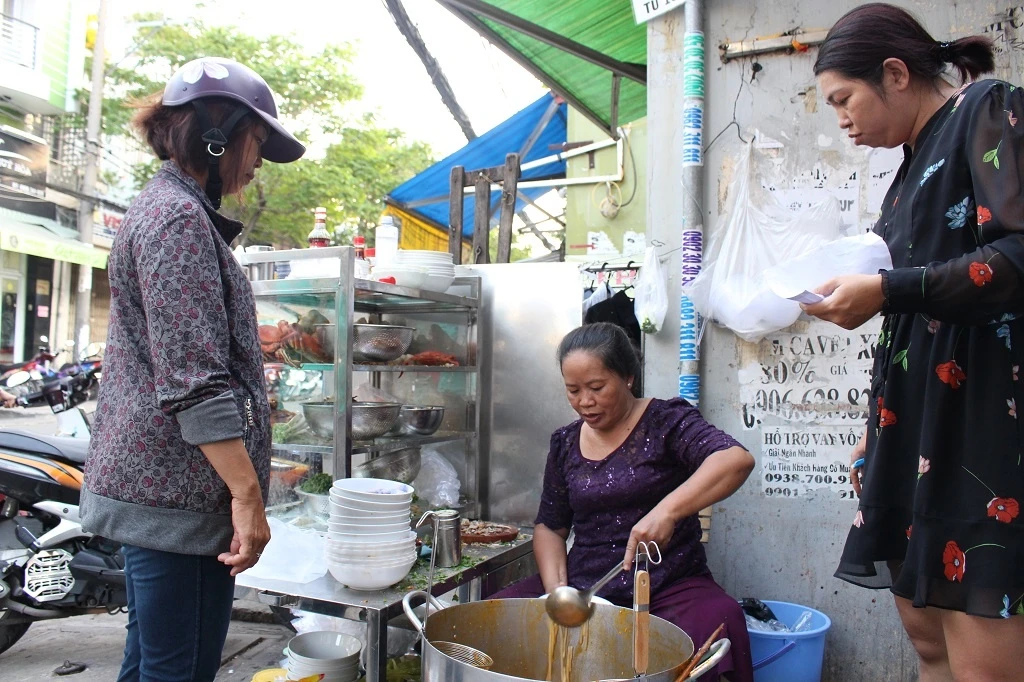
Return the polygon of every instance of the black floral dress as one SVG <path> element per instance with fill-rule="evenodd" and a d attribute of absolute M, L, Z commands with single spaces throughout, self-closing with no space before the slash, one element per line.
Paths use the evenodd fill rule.
<path fill-rule="evenodd" d="M 961 88 L 925 125 L 888 193 L 875 231 L 887 241 L 895 268 L 883 274 L 885 316 L 874 365 L 863 492 L 836 576 L 874 589 L 885 587 L 919 607 L 934 606 L 994 618 L 1024 614 L 1024 522 L 1019 509 L 1024 496 L 1024 433 L 1017 415 L 1017 403 L 1024 403 L 1020 369 L 1024 359 L 1024 91 L 1002 81 L 981 81 Z"/>

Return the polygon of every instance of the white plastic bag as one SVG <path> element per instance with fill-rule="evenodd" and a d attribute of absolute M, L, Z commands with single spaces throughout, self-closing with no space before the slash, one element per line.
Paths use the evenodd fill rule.
<path fill-rule="evenodd" d="M 684 286 L 683 291 L 703 317 L 728 328 L 746 341 L 755 342 L 765 335 L 789 326 L 797 320 L 801 312 L 798 302 L 781 298 L 772 292 L 764 276 L 765 270 L 797 257 L 818 246 L 841 236 L 842 230 L 838 202 L 833 198 L 797 211 L 783 204 L 775 194 L 762 186 L 759 169 L 755 167 L 759 154 L 752 141 L 741 155 L 729 191 L 725 210 L 719 220 L 713 242 L 705 257 L 705 265 L 700 275 Z"/>
<path fill-rule="evenodd" d="M 413 483 L 417 496 L 426 500 L 432 507 L 446 507 L 458 504 L 461 484 L 456 470 L 446 459 L 431 448 L 425 446 L 421 451 L 421 465 L 419 473 Z"/>
<path fill-rule="evenodd" d="M 256 565 L 250 568 L 245 572 L 248 577 L 283 580 L 299 583 L 308 583 L 321 577 L 327 573 L 327 568 L 323 541 L 319 534 L 310 530 L 303 530 L 285 523 L 273 517 L 268 517 L 267 521 L 271 531 L 271 540 L 264 549 Z"/>
<path fill-rule="evenodd" d="M 643 332 L 649 334 L 655 333 L 661 329 L 668 307 L 668 301 L 665 277 L 660 265 L 656 251 L 654 247 L 646 247 L 643 265 L 635 283 L 634 313 Z"/>

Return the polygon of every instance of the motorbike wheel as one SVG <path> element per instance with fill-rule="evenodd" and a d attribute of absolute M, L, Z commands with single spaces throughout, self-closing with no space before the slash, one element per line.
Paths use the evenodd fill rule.
<path fill-rule="evenodd" d="M 7 609 L 0 610 L 0 655 L 14 645 L 26 632 L 32 623 L 20 623 L 5 625 L 4 622 L 5 617 L 9 612 Z"/>

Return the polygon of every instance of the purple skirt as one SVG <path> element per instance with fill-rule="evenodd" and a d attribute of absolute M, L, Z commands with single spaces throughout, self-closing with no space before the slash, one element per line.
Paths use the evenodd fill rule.
<path fill-rule="evenodd" d="M 728 595 L 709 575 L 684 579 L 652 595 L 650 610 L 652 614 L 669 621 L 682 629 L 693 641 L 695 647 L 700 647 L 724 621 L 726 626 L 724 636 L 731 640 L 730 651 L 717 667 L 702 678 L 717 681 L 720 674 L 732 682 L 753 682 L 753 674 L 750 644 L 743 612 L 736 600 Z M 536 598 L 545 593 L 539 574 L 523 580 L 491 596 L 490 599 L 514 598 Z M 633 604 L 618 604 L 630 608 Z"/>

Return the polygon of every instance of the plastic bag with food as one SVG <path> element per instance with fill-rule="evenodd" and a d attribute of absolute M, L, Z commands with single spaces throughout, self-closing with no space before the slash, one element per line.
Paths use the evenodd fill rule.
<path fill-rule="evenodd" d="M 634 310 L 642 331 L 648 334 L 656 333 L 662 327 L 668 306 L 668 301 L 665 276 L 661 268 L 655 247 L 647 247 L 642 268 L 635 284 Z"/>
<path fill-rule="evenodd" d="M 459 501 L 461 484 L 456 469 L 446 459 L 431 448 L 424 447 L 421 452 L 421 470 L 412 484 L 418 497 L 425 500 L 433 507 L 448 507 L 456 505 Z"/>

